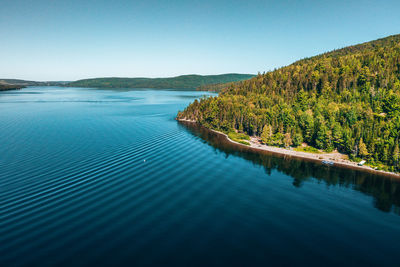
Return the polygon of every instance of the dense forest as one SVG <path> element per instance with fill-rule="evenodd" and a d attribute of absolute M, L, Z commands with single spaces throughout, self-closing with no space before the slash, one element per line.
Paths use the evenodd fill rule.
<path fill-rule="evenodd" d="M 199 75 L 185 75 L 168 78 L 100 78 L 79 80 L 68 84 L 66 86 L 81 87 L 108 88 L 154 88 L 185 89 L 194 89 L 205 85 L 226 83 L 240 81 L 249 79 L 255 76 L 250 74 L 223 74 L 221 75 L 209 75 L 205 76 Z"/>
<path fill-rule="evenodd" d="M 253 136 L 259 136 L 265 144 L 277 146 L 298 146 L 305 143 L 312 147 L 327 151 L 337 150 L 348 155 L 353 160 L 365 159 L 370 165 L 392 171 L 400 171 L 399 164 L 400 155 L 399 148 L 400 122 L 400 35 L 395 35 L 374 41 L 348 47 L 301 60 L 282 68 L 256 76 L 250 80 L 228 84 L 217 97 L 204 98 L 189 105 L 183 112 L 179 112 L 177 118 L 194 120 L 207 127 L 220 130 L 228 133 L 233 131 Z"/>
<path fill-rule="evenodd" d="M 220 92 L 227 87 L 234 84 L 234 82 L 230 82 L 226 83 L 222 83 L 210 84 L 202 85 L 196 88 L 199 91 L 205 91 L 216 92 Z"/>

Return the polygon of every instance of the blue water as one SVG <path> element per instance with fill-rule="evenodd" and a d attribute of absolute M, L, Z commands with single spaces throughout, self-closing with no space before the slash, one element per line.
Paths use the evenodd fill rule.
<path fill-rule="evenodd" d="M 325 266 L 329 265 L 378 266 L 399 266 L 398 251 L 400 236 L 400 184 L 398 180 L 359 171 L 329 167 L 316 163 L 254 152 L 228 143 L 223 137 L 196 126 L 176 122 L 173 117 L 189 103 L 207 93 L 190 91 L 154 90 L 119 91 L 76 88 L 32 87 L 17 91 L 0 92 L 0 265 L 74 266 L 79 265 L 137 265 L 208 266 L 232 265 L 249 266 L 284 265 Z"/>

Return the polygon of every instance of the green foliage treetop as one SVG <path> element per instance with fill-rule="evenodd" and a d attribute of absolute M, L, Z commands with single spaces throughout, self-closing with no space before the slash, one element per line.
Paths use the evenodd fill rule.
<path fill-rule="evenodd" d="M 195 120 L 206 127 L 223 130 L 235 130 L 253 136 L 259 136 L 267 145 L 286 146 L 292 143 L 298 146 L 302 141 L 313 147 L 328 151 L 337 150 L 348 155 L 352 158 L 365 158 L 370 165 L 383 166 L 388 170 L 399 172 L 400 103 L 400 35 L 395 35 L 374 41 L 348 47 L 298 61 L 288 66 L 258 75 L 250 80 L 226 84 L 218 97 L 205 98 L 195 102 L 178 114 L 178 118 L 184 118 Z"/>

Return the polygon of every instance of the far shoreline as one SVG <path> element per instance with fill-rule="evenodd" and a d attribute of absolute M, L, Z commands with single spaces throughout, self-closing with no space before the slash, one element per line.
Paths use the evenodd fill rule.
<path fill-rule="evenodd" d="M 26 87 L 24 86 L 12 86 L 7 85 L 4 87 L 1 86 L 3 84 L 0 84 L 0 93 L 1 92 L 9 91 L 14 90 L 20 90 L 24 88 Z"/>
<path fill-rule="evenodd" d="M 381 170 L 376 170 L 368 166 L 359 166 L 358 163 L 349 160 L 341 159 L 331 159 L 332 153 L 312 154 L 314 153 L 301 152 L 278 147 L 269 146 L 260 144 L 256 142 L 256 138 L 251 137 L 250 141 L 250 145 L 245 145 L 235 141 L 231 140 L 228 135 L 222 132 L 215 130 L 202 126 L 206 129 L 217 134 L 222 135 L 226 138 L 229 142 L 251 150 L 258 153 L 262 152 L 268 152 L 273 154 L 286 156 L 293 157 L 299 159 L 305 160 L 309 160 L 323 164 L 322 161 L 330 161 L 334 162 L 334 166 L 338 166 L 338 167 L 356 170 L 377 174 L 384 176 L 388 178 L 393 178 L 400 179 L 400 174 Z M 179 122 L 194 124 L 199 124 L 193 120 L 181 119 L 175 118 Z"/>

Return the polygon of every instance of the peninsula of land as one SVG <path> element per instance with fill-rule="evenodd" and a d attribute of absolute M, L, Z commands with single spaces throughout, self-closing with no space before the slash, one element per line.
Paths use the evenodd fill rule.
<path fill-rule="evenodd" d="M 276 70 L 261 74 L 249 80 L 226 84 L 218 96 L 196 100 L 183 111 L 177 114 L 177 119 L 182 120 L 195 121 L 206 128 L 226 133 L 231 140 L 254 148 L 301 157 L 323 160 L 328 164 L 347 165 L 363 169 L 379 170 L 394 173 L 400 173 L 400 34 L 348 47 L 297 61 L 290 65 Z M 284 149 L 293 146 L 293 150 Z M 356 166 L 365 164 L 369 166 Z"/>
<path fill-rule="evenodd" d="M 260 138 L 256 137 L 249 137 L 247 144 L 245 144 L 239 140 L 234 140 L 229 137 L 226 133 L 208 128 L 208 130 L 213 132 L 216 134 L 223 135 L 230 142 L 237 145 L 241 146 L 245 148 L 251 149 L 257 152 L 261 151 L 265 151 L 274 154 L 288 156 L 301 159 L 305 159 L 317 162 L 319 162 L 328 166 L 336 166 L 359 170 L 366 171 L 390 177 L 400 178 L 400 173 L 391 172 L 377 169 L 376 167 L 372 167 L 368 165 L 360 165 L 359 162 L 351 161 L 347 155 L 337 151 L 327 152 L 320 150 L 314 152 L 310 152 L 300 151 L 293 147 L 286 148 L 282 147 L 271 146 L 264 144 Z M 176 119 L 180 122 L 186 123 L 188 124 L 197 123 L 196 121 L 184 119 Z"/>
<path fill-rule="evenodd" d="M 18 90 L 19 89 L 24 88 L 24 86 L 20 85 L 11 84 L 3 82 L 0 81 L 0 91 L 14 90 Z"/>

